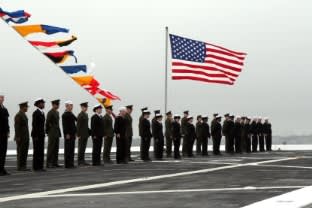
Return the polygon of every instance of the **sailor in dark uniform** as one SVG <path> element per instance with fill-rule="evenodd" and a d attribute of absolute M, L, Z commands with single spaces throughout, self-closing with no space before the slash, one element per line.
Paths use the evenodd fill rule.
<path fill-rule="evenodd" d="M 90 134 L 89 123 L 89 119 L 87 111 L 88 111 L 88 102 L 85 102 L 80 104 L 81 108 L 81 112 L 78 114 L 77 119 L 77 127 L 78 147 L 78 165 L 80 166 L 89 165 L 85 160 L 85 152 Z"/>
<path fill-rule="evenodd" d="M 208 116 L 202 116 L 202 121 L 200 134 L 199 136 L 201 137 L 202 143 L 202 156 L 208 156 L 208 139 L 210 139 L 210 128 L 208 122 Z"/>
<path fill-rule="evenodd" d="M 181 137 L 181 129 L 180 118 L 182 118 L 178 115 L 174 115 L 174 121 L 172 123 L 171 129 L 171 133 L 174 145 L 174 159 L 181 159 L 180 152 Z"/>
<path fill-rule="evenodd" d="M 264 135 L 263 126 L 262 119 L 263 118 L 259 117 L 257 123 L 257 131 L 259 144 L 259 148 L 260 152 L 265 152 L 265 148 L 264 145 L 265 147 L 264 139 Z"/>
<path fill-rule="evenodd" d="M 227 125 L 228 125 L 229 138 L 229 142 L 228 145 L 229 145 L 228 149 L 230 154 L 234 154 L 234 149 L 235 151 L 234 147 L 235 143 L 234 144 L 235 136 L 235 124 L 234 119 L 235 121 L 235 116 L 233 115 L 232 114 L 229 118 Z"/>
<path fill-rule="evenodd" d="M 75 168 L 74 163 L 75 147 L 75 143 L 77 130 L 76 125 L 77 119 L 75 115 L 74 115 L 72 111 L 73 109 L 73 105 L 72 101 L 66 101 L 65 103 L 65 107 L 66 109 L 62 116 L 62 120 L 64 139 L 64 152 L 65 168 Z"/>
<path fill-rule="evenodd" d="M 197 155 L 201 155 L 202 151 L 202 138 L 200 134 L 201 134 L 202 128 L 201 130 L 202 126 L 202 116 L 200 115 L 197 116 L 196 129 L 196 153 Z"/>
<path fill-rule="evenodd" d="M 165 128 L 166 145 L 166 153 L 167 157 L 171 157 L 172 155 L 172 147 L 173 145 L 172 136 L 171 132 L 172 134 L 171 128 L 172 130 L 172 124 L 173 120 L 172 113 L 173 112 L 169 111 L 166 113 Z"/>
<path fill-rule="evenodd" d="M 159 113 L 155 115 L 155 120 L 152 125 L 152 133 L 154 141 L 154 156 L 156 160 L 160 160 L 163 158 L 164 140 L 163 127 L 162 120 L 163 116 Z"/>
<path fill-rule="evenodd" d="M 125 117 L 126 123 L 126 150 L 127 160 L 131 162 L 132 161 L 134 161 L 132 157 L 131 156 L 131 148 L 132 144 L 133 130 L 132 122 L 133 120 L 131 115 L 133 110 L 133 105 L 128 105 L 127 107 L 126 105 L 127 112 Z"/>
<path fill-rule="evenodd" d="M 230 149 L 230 131 L 229 133 L 230 114 L 228 113 L 224 115 L 225 119 L 223 123 L 222 129 L 222 133 L 225 138 L 225 151 L 226 153 L 230 153 L 231 152 Z"/>
<path fill-rule="evenodd" d="M 265 135 L 266 149 L 268 151 L 272 151 L 272 128 L 271 123 L 270 123 L 268 118 L 265 118 L 265 121 L 263 125 L 264 137 Z"/>
<path fill-rule="evenodd" d="M 119 115 L 116 117 L 114 127 L 114 131 L 116 135 L 116 145 L 117 149 L 116 152 L 116 156 L 117 164 L 126 164 L 128 160 L 128 156 L 126 154 L 126 122 L 125 118 L 127 111 L 126 112 L 126 107 L 122 107 L 120 108 L 119 109 Z"/>
<path fill-rule="evenodd" d="M 32 119 L 32 130 L 31 134 L 33 142 L 33 170 L 36 171 L 45 171 L 44 168 L 44 154 L 45 134 L 45 115 L 43 110 L 45 107 L 45 103 L 44 99 L 40 98 L 38 98 L 37 100 L 36 98 L 34 105 L 38 108 L 33 112 Z"/>
<path fill-rule="evenodd" d="M 10 134 L 9 119 L 9 114 L 7 108 L 3 105 L 4 101 L 5 98 L 4 93 L 0 92 L 0 176 L 3 176 L 8 175 L 10 174 L 6 171 L 5 166 L 6 157 L 8 144 L 8 139 Z"/>
<path fill-rule="evenodd" d="M 185 139 L 185 132 L 187 124 L 187 119 L 189 115 L 189 111 L 187 110 L 183 112 L 184 115 L 182 119 L 181 120 L 181 128 L 182 140 L 183 138 L 182 143 L 182 154 L 183 156 L 187 156 L 187 139 Z"/>
<path fill-rule="evenodd" d="M 92 164 L 93 166 L 97 166 L 101 165 L 101 151 L 103 142 L 104 132 L 104 121 L 102 115 L 102 105 L 98 104 L 93 107 L 93 110 L 94 114 L 91 118 L 91 134 L 93 143 L 92 160 Z"/>
<path fill-rule="evenodd" d="M 104 142 L 103 159 L 104 163 L 111 164 L 113 163 L 110 156 L 111 156 L 111 150 L 113 142 L 114 135 L 113 122 L 113 115 L 112 117 L 113 110 L 113 106 L 111 105 L 107 106 L 105 106 L 106 113 L 103 118 L 104 122 Z"/>
<path fill-rule="evenodd" d="M 143 116 L 141 120 L 140 121 L 140 134 L 141 138 L 140 151 L 140 156 L 142 160 L 146 162 L 151 161 L 150 157 L 149 156 L 149 151 L 152 134 L 151 131 L 151 125 L 149 119 L 150 115 L 150 111 L 146 110 L 144 110 L 142 114 Z"/>
<path fill-rule="evenodd" d="M 211 129 L 211 133 L 213 141 L 213 154 L 216 155 L 221 155 L 220 150 L 220 146 L 222 135 L 221 117 L 220 115 L 217 115 L 214 122 L 212 122 Z"/>
<path fill-rule="evenodd" d="M 250 125 L 250 132 L 252 140 L 252 152 L 257 152 L 258 142 L 257 127 L 257 119 L 255 118 L 254 117 Z"/>
<path fill-rule="evenodd" d="M 241 118 L 240 116 L 236 116 L 236 119 L 234 125 L 234 140 L 235 152 L 238 153 L 242 153 L 241 148 Z"/>
<path fill-rule="evenodd" d="M 144 111 L 147 111 L 148 109 L 149 108 L 145 107 L 141 109 L 142 114 L 140 115 L 139 119 L 139 123 L 138 127 L 139 131 L 139 135 L 141 138 L 141 134 L 140 136 L 141 132 L 141 125 L 140 127 L 141 122 L 144 117 Z"/>
<path fill-rule="evenodd" d="M 188 115 L 187 122 L 185 129 L 186 149 L 187 157 L 193 157 L 193 148 L 194 142 L 196 138 L 196 134 L 195 127 L 193 124 L 193 117 Z"/>

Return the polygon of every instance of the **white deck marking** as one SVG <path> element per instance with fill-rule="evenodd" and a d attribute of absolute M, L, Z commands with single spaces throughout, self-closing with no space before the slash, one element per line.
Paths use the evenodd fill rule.
<path fill-rule="evenodd" d="M 177 173 L 162 175 L 148 177 L 144 177 L 133 179 L 127 180 L 123 180 L 111 182 L 95 184 L 75 187 L 69 188 L 60 189 L 49 191 L 39 192 L 35 193 L 12 196 L 0 198 L 0 202 L 4 202 L 24 199 L 35 198 L 55 194 L 63 194 L 63 193 L 79 191 L 92 189 L 108 187 L 133 183 L 143 182 L 161 179 L 171 178 L 175 177 L 192 175 L 196 174 L 207 173 L 222 170 L 230 169 L 252 165 L 258 165 L 262 164 L 278 162 L 282 161 L 293 160 L 298 159 L 298 157 L 289 157 L 287 158 L 279 159 L 262 161 L 253 163 L 239 164 L 232 165 L 220 167 L 204 169 L 193 171 L 189 171 Z"/>
<path fill-rule="evenodd" d="M 123 195 L 129 195 L 148 194 L 152 194 L 159 193 L 157 194 L 168 193 L 179 193 L 200 192 L 216 192 L 237 191 L 243 191 L 262 190 L 283 189 L 299 189 L 304 187 L 306 186 L 280 186 L 274 187 L 247 187 L 229 188 L 225 188 L 205 189 L 185 189 L 169 190 L 165 190 L 145 191 L 140 191 L 120 192 L 106 192 L 88 193 L 68 194 L 47 195 L 45 196 L 38 196 L 38 198 L 48 198 L 69 197 L 79 197 L 83 196 L 87 197 L 92 196 L 102 196 Z"/>
<path fill-rule="evenodd" d="M 244 207 L 243 208 L 294 208 L 298 208 L 306 206 L 312 204 L 312 186 L 310 186 L 284 194 L 271 198 L 258 202 L 252 204 Z"/>
<path fill-rule="evenodd" d="M 297 166 L 283 165 L 260 165 L 258 166 L 267 167 L 271 167 L 286 168 L 291 168 L 306 169 L 312 169 L 312 167 L 304 166 Z"/>

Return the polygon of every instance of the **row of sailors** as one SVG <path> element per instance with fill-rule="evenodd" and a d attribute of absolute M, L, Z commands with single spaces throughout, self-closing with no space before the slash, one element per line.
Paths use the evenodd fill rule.
<path fill-rule="evenodd" d="M 249 152 L 249 142 L 252 138 L 252 150 L 257 151 L 258 141 L 260 145 L 260 151 L 264 151 L 263 146 L 263 138 L 265 137 L 267 141 L 267 149 L 271 151 L 268 138 L 269 133 L 266 126 L 270 125 L 266 119 L 264 125 L 260 120 L 250 122 L 249 118 L 238 118 L 233 123 L 233 116 L 226 115 L 223 128 L 221 126 L 221 116 L 215 114 L 210 128 L 208 124 L 208 116 L 198 116 L 196 127 L 193 124 L 193 117 L 189 116 L 188 111 L 184 112 L 184 117 L 182 118 L 178 115 L 173 116 L 171 112 L 166 112 L 165 131 L 163 129 L 163 117 L 159 111 L 155 111 L 155 115 L 151 122 L 149 121 L 151 113 L 147 108 L 143 108 L 139 123 L 139 132 L 141 139 L 140 157 L 144 161 L 150 161 L 149 150 L 152 137 L 154 140 L 154 157 L 158 160 L 163 158 L 163 153 L 166 148 L 167 157 L 172 157 L 172 145 L 174 148 L 174 159 L 181 159 L 179 148 L 182 140 L 182 154 L 189 157 L 193 157 L 193 146 L 196 139 L 196 153 L 204 155 L 208 155 L 207 147 L 209 138 L 212 137 L 213 143 L 213 153 L 217 155 L 220 154 L 220 144 L 223 132 L 226 139 L 226 152 L 231 153 L 235 151 L 239 153 L 243 151 Z M 74 151 L 76 138 L 78 138 L 78 165 L 89 165 L 85 160 L 85 151 L 87 146 L 88 138 L 91 136 L 93 144 L 92 157 L 92 165 L 96 166 L 101 165 L 101 154 L 104 141 L 103 158 L 103 163 L 113 163 L 110 157 L 113 138 L 116 137 L 116 163 L 127 163 L 134 160 L 131 157 L 131 148 L 133 132 L 132 119 L 131 114 L 133 110 L 132 105 L 120 108 L 118 116 L 114 116 L 112 106 L 105 106 L 106 114 L 102 116 L 102 105 L 97 105 L 93 107 L 94 114 L 91 118 L 91 128 L 89 128 L 88 103 L 81 103 L 81 111 L 77 117 L 72 112 L 74 104 L 70 101 L 65 101 L 65 112 L 61 115 L 64 140 L 64 158 L 65 168 L 74 168 Z M 52 101 L 52 107 L 45 118 L 43 110 L 45 107 L 45 100 L 40 98 L 33 103 L 37 108 L 32 115 L 32 131 L 29 135 L 28 119 L 26 113 L 28 109 L 28 102 L 20 103 L 20 110 L 16 115 L 14 119 L 15 135 L 14 139 L 17 146 L 17 169 L 20 171 L 28 171 L 27 164 L 27 160 L 30 136 L 32 137 L 33 145 L 33 171 L 45 171 L 44 166 L 44 156 L 45 136 L 48 135 L 48 143 L 46 165 L 47 168 L 54 168 L 61 167 L 58 162 L 59 148 L 61 133 L 59 124 L 60 120 L 59 111 L 60 100 L 56 100 Z M 0 175 L 6 175 L 7 173 L 4 167 L 7 148 L 7 142 L 10 132 L 8 121 L 9 114 L 7 110 L 3 105 L 4 97 L 0 95 L 0 120 L 1 124 L 0 133 Z"/>

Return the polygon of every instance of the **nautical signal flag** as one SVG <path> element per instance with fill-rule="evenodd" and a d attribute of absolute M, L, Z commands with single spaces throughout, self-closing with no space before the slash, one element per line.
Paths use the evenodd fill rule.
<path fill-rule="evenodd" d="M 86 73 L 87 71 L 87 66 L 85 65 L 73 65 L 69 66 L 60 66 L 66 74 L 73 74 L 77 73 L 82 72 Z"/>
<path fill-rule="evenodd" d="M 0 18 L 1 18 L 8 23 L 11 22 L 18 24 L 24 23 L 28 21 L 28 20 L 31 15 L 23 10 L 13 11 L 15 12 L 11 12 L 3 11 L 0 7 Z"/>
<path fill-rule="evenodd" d="M 62 63 L 64 63 L 67 59 L 70 55 L 71 56 L 75 58 L 75 62 L 77 63 L 77 58 L 74 54 L 74 51 L 70 50 L 66 51 L 60 52 L 47 52 L 42 54 L 44 54 L 52 61 L 57 64 Z"/>
<path fill-rule="evenodd" d="M 42 41 L 29 41 L 30 44 L 38 48 L 39 49 L 46 49 L 52 47 L 62 47 L 70 45 L 71 43 L 77 40 L 77 37 L 73 36 L 70 39 L 57 41 L 48 42 Z"/>
<path fill-rule="evenodd" d="M 243 67 L 245 58 L 247 54 L 243 52 L 239 52 L 227 49 L 223 47 L 208 43 L 170 34 L 170 38 L 172 58 L 172 80 L 189 80 L 200 81 L 208 83 L 213 83 L 233 85 L 240 74 Z"/>
<path fill-rule="evenodd" d="M 68 33 L 69 31 L 69 29 L 58 27 L 46 25 L 21 25 L 17 26 L 13 26 L 13 27 L 20 35 L 24 37 L 30 34 L 35 33 L 44 33 L 49 35 L 62 32 L 63 33 Z"/>

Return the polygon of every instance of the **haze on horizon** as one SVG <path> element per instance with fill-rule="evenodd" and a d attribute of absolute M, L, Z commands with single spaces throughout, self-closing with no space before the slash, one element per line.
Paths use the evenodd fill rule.
<path fill-rule="evenodd" d="M 164 112 L 165 40 L 165 26 L 168 26 L 171 33 L 199 40 L 212 42 L 234 50 L 247 52 L 248 54 L 243 71 L 234 86 L 227 86 L 188 81 L 169 81 L 169 109 L 178 114 L 188 108 L 192 115 L 207 114 L 211 116 L 215 112 L 241 115 L 270 117 L 273 125 L 273 135 L 307 135 L 312 134 L 310 118 L 312 114 L 311 104 L 312 72 L 311 52 L 312 44 L 312 2 L 307 0 L 298 2 L 291 0 L 254 1 L 242 0 L 231 1 L 227 0 L 198 0 L 146 1 L 142 0 L 120 1 L 95 0 L 91 1 L 73 1 L 1 0 L 0 7 L 9 11 L 23 9 L 32 14 L 29 24 L 46 24 L 69 28 L 79 39 L 69 47 L 76 51 L 79 63 L 88 65 L 103 87 L 119 95 L 123 101 L 114 103 L 116 109 L 121 105 L 134 104 L 134 130 L 142 107 L 148 106 L 151 110 L 160 109 Z M 6 92 L 6 103 L 12 119 L 18 110 L 18 103 L 27 100 L 32 104 L 35 98 L 42 97 L 48 101 L 59 97 L 63 101 L 70 99 L 75 103 L 75 112 L 79 111 L 79 103 L 88 100 L 91 106 L 97 102 L 49 61 L 0 20 L 1 70 L 1 79 L 0 90 Z M 30 38 L 48 38 L 48 40 L 63 38 L 69 35 L 59 34 L 54 36 L 37 35 Z M 31 107 L 28 113 L 29 119 L 34 108 Z M 74 63 L 72 59 L 65 64 Z M 46 111 L 51 107 L 48 102 Z"/>

